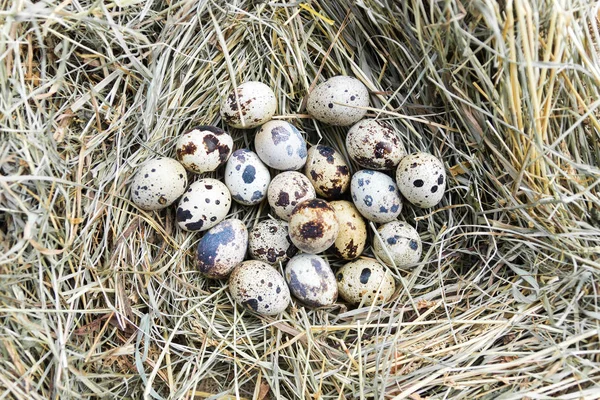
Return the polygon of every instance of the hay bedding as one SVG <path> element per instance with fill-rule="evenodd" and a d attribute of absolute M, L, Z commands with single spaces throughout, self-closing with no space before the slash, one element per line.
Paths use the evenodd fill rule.
<path fill-rule="evenodd" d="M 599 102 L 598 3 L 580 0 L 540 1 L 387 2 L 374 0 L 294 3 L 177 1 L 48 1 L 2 0 L 0 55 L 0 174 L 0 275 L 0 397 L 5 398 L 200 398 L 225 396 L 251 398 L 504 398 L 599 398 L 600 378 L 598 281 L 599 275 Z M 278 318 L 258 318 L 233 306 L 224 283 L 204 280 L 194 271 L 194 248 L 200 236 L 175 229 L 173 208 L 157 213 L 141 212 L 129 202 L 128 183 L 137 166 L 154 155 L 172 155 L 177 134 L 197 124 L 222 124 L 218 116 L 220 100 L 229 89 L 245 80 L 260 80 L 275 88 L 281 117 L 299 126 L 312 144 L 322 141 L 343 150 L 344 129 L 321 126 L 303 114 L 302 99 L 314 83 L 336 74 L 356 75 L 372 91 L 370 115 L 388 120 L 401 132 L 408 151 L 427 150 L 442 158 L 451 175 L 443 204 L 429 211 L 406 206 L 401 215 L 418 229 L 426 245 L 422 262 L 414 268 L 393 271 L 400 285 L 395 298 L 383 307 L 352 309 L 341 304 L 319 311 L 293 306 Z M 250 210 L 237 206 L 230 212 L 251 226 L 269 213 L 267 205 Z M 252 144 L 252 131 L 232 131 L 237 148 Z"/>

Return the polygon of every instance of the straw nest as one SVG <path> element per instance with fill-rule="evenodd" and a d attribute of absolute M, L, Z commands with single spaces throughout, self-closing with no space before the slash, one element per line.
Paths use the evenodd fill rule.
<path fill-rule="evenodd" d="M 598 398 L 600 378 L 599 325 L 600 184 L 600 70 L 598 4 L 585 0 L 529 1 L 523 0 L 442 2 L 386 0 L 285 2 L 173 0 L 55 1 L 1 0 L 0 73 L 0 325 L 0 397 L 24 399 L 63 398 L 227 398 L 288 399 L 391 398 Z M 448 190 L 440 206 L 425 211 L 406 205 L 401 216 L 419 229 L 425 245 L 423 261 L 413 268 L 392 270 L 399 284 L 395 297 L 383 306 L 354 309 L 342 304 L 314 311 L 295 304 L 277 318 L 260 318 L 233 306 L 224 282 L 203 280 L 195 270 L 194 249 L 200 236 L 176 229 L 173 208 L 160 212 L 144 212 L 131 205 L 128 185 L 139 164 L 156 155 L 172 156 L 177 135 L 196 124 L 223 124 L 219 117 L 220 100 L 233 87 L 246 80 L 261 80 L 276 89 L 280 117 L 296 124 L 312 144 L 323 141 L 343 151 L 346 129 L 322 126 L 306 116 L 302 100 L 316 83 L 337 74 L 356 76 L 372 92 L 370 115 L 387 120 L 401 132 L 408 151 L 427 150 L 442 159 L 449 173 Z M 270 213 L 265 204 L 252 210 L 235 205 L 230 212 L 252 226 Z M 237 148 L 252 145 L 253 131 L 232 131 Z"/>

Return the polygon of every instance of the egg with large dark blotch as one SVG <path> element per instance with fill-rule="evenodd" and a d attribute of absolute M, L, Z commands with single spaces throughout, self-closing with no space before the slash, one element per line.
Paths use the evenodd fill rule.
<path fill-rule="evenodd" d="M 343 195 L 349 188 L 351 176 L 349 168 L 343 157 L 338 151 L 331 147 L 322 145 L 318 145 L 311 147 L 308 151 L 308 156 L 304 170 L 305 174 L 312 184 L 317 194 L 322 197 L 328 199 L 336 199 Z"/>
<path fill-rule="evenodd" d="M 290 219 L 289 226 L 289 232 L 292 242 L 296 247 L 304 252 L 312 254 L 316 254 L 326 250 L 335 242 L 339 231 L 339 226 L 334 208 L 329 205 L 326 201 L 319 199 L 313 199 L 304 201 L 295 207 Z"/>
<path fill-rule="evenodd" d="M 362 257 L 345 265 L 336 272 L 336 279 L 338 283 L 338 287 L 339 295 L 346 301 L 353 304 L 362 304 L 366 306 L 376 303 L 384 302 L 389 300 L 395 291 L 395 282 L 393 277 L 390 272 L 386 270 L 384 266 L 375 259 L 366 257 Z"/>
<path fill-rule="evenodd" d="M 320 307 L 330 305 L 336 301 L 338 293 L 337 284 L 335 277 L 327 261 L 320 256 L 309 254 L 301 254 L 290 259 L 285 269 L 284 276 L 292 294 L 305 305 L 312 307 Z"/>
<path fill-rule="evenodd" d="M 224 180 L 226 185 L 231 193 L 233 200 L 243 205 L 255 205 L 261 202 L 267 195 L 267 190 L 271 180 L 269 171 L 256 154 L 248 149 L 240 149 L 233 152 L 226 165 Z"/>
<path fill-rule="evenodd" d="M 257 153 L 260 158 L 264 163 L 273 168 L 282 171 L 297 170 L 303 167 L 307 158 L 307 145 L 305 139 L 297 128 L 287 121 L 272 120 L 262 125 L 256 134 L 254 142 Z"/>
<path fill-rule="evenodd" d="M 234 268 L 244 260 L 248 239 L 248 232 L 244 223 L 238 219 L 230 219 L 221 222 L 206 233 L 198 243 L 197 250 L 198 267 L 201 273 L 208 278 L 219 279 L 226 278 Z"/>

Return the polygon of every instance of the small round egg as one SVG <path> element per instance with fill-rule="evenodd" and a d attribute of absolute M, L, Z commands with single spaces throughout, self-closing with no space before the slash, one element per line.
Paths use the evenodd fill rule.
<path fill-rule="evenodd" d="M 288 122 L 284 121 L 272 120 L 261 126 L 255 137 L 255 147 L 258 155 L 263 162 L 272 168 L 283 171 L 293 170 L 297 170 L 303 167 L 306 162 L 307 156 L 307 145 L 305 140 L 302 135 L 295 126 Z"/>
<path fill-rule="evenodd" d="M 290 240 L 288 230 L 288 223 L 284 221 L 270 219 L 259 222 L 251 231 L 249 235 L 249 240 L 248 244 L 250 256 L 254 259 L 273 264 L 283 263 L 296 254 L 298 250 Z"/>
<path fill-rule="evenodd" d="M 176 151 L 177 157 L 181 164 L 189 171 L 195 173 L 201 173 L 214 171 L 220 166 L 226 162 L 230 156 L 233 148 L 233 138 L 223 130 L 213 126 L 199 126 L 180 136 L 176 144 Z"/>
<path fill-rule="evenodd" d="M 381 241 L 376 235 L 373 239 L 373 252 L 386 264 L 391 266 L 394 264 L 398 267 L 418 263 L 422 252 L 422 244 L 421 239 L 416 229 L 405 222 L 399 221 L 393 221 L 380 226 L 377 230 Z M 388 253 L 393 258 L 388 257 Z"/>
<path fill-rule="evenodd" d="M 338 270 L 336 274 L 339 295 L 347 302 L 353 304 L 361 304 L 368 306 L 376 302 L 386 302 L 391 298 L 395 291 L 395 282 L 393 277 L 376 259 L 363 257 L 348 263 Z"/>
<path fill-rule="evenodd" d="M 346 146 L 349 156 L 361 166 L 365 168 L 376 170 L 390 170 L 395 168 L 406 153 L 405 149 L 400 137 L 388 123 L 372 119 L 365 119 L 360 121 L 351 127 L 346 137 Z"/>
<path fill-rule="evenodd" d="M 289 224 L 290 237 L 295 246 L 299 249 L 307 253 L 314 254 L 320 253 L 330 247 L 336 240 L 339 230 L 339 225 L 334 210 L 326 201 L 319 199 L 306 200 L 296 206 L 292 213 Z"/>
<path fill-rule="evenodd" d="M 364 107 L 369 107 L 369 94 L 365 85 L 356 78 L 345 76 L 335 76 L 316 86 L 308 96 L 307 103 L 307 111 L 314 118 L 326 124 L 337 126 L 348 126 L 355 123 L 364 117 L 367 111 Z"/>
<path fill-rule="evenodd" d="M 221 106 L 221 115 L 224 121 L 231 127 L 242 129 L 250 129 L 261 125 L 270 120 L 275 114 L 277 106 L 277 100 L 273 91 L 270 87 L 263 83 L 255 81 L 249 81 L 241 84 L 226 97 Z"/>
<path fill-rule="evenodd" d="M 190 185 L 187 191 L 180 200 L 176 215 L 178 225 L 183 229 L 187 231 L 204 231 L 210 229 L 226 218 L 231 205 L 231 196 L 225 184 L 213 178 L 202 178 Z"/>
<path fill-rule="evenodd" d="M 234 268 L 244 260 L 248 241 L 248 232 L 244 223 L 238 219 L 229 219 L 221 222 L 209 230 L 200 240 L 197 247 L 198 268 L 203 275 L 209 278 L 216 279 L 222 279 L 227 277 Z"/>
<path fill-rule="evenodd" d="M 304 171 L 305 174 L 311 182 L 317 194 L 322 197 L 328 199 L 333 199 L 338 198 L 347 191 L 350 185 L 350 171 L 348 166 L 340 153 L 331 147 L 322 145 L 312 146 L 308 151 L 308 156 Z"/>
<path fill-rule="evenodd" d="M 185 191 L 187 187 L 187 174 L 184 168 L 177 160 L 171 158 L 161 157 L 146 162 L 139 168 L 132 181 L 131 186 L 131 199 L 135 205 L 144 210 L 157 210 L 162 209 L 174 203 Z"/>
<path fill-rule="evenodd" d="M 233 298 L 237 303 L 254 312 L 264 315 L 275 315 L 284 311 L 290 303 L 290 293 L 287 285 L 284 279 L 278 271 L 267 263 L 255 260 L 241 262 L 232 272 L 228 282 L 229 290 Z"/>
<path fill-rule="evenodd" d="M 255 205 L 261 202 L 267 195 L 267 190 L 271 180 L 269 170 L 261 161 L 255 153 L 247 149 L 240 149 L 233 152 L 226 165 L 225 172 L 224 181 L 232 196 L 233 200 L 243 205 Z"/>
<path fill-rule="evenodd" d="M 292 295 L 294 296 L 304 304 L 311 307 L 320 307 L 333 304 L 337 299 L 338 291 L 336 279 L 334 274 L 326 260 L 319 256 L 311 254 L 300 254 L 289 260 L 284 272 L 284 276 Z"/>
<path fill-rule="evenodd" d="M 402 204 L 400 194 L 396 185 L 392 178 L 381 172 L 369 170 L 360 170 L 352 177 L 351 186 L 352 199 L 356 207 L 365 218 L 376 223 L 382 223 L 389 222 L 396 219 L 401 212 Z"/>
<path fill-rule="evenodd" d="M 446 181 L 446 174 L 444 166 L 441 161 L 431 154 L 422 152 L 418 152 L 407 156 L 402 159 L 399 164 L 396 173 L 396 180 L 399 189 L 403 196 L 411 203 L 422 208 L 429 208 L 438 204 L 442 199 L 445 191 Z"/>
<path fill-rule="evenodd" d="M 299 172 L 293 171 L 285 171 L 275 176 L 272 180 L 268 188 L 268 201 L 271 207 L 277 216 L 286 221 L 289 221 L 292 212 L 297 204 L 303 201 L 316 198 L 316 194 L 314 188 L 306 176 Z"/>
<path fill-rule="evenodd" d="M 339 257 L 346 260 L 354 259 L 361 255 L 364 250 L 367 239 L 367 228 L 363 218 L 352 202 L 343 200 L 339 200 L 328 203 L 334 208 L 339 225 L 339 232 L 335 242 L 332 248 L 333 252 Z"/>

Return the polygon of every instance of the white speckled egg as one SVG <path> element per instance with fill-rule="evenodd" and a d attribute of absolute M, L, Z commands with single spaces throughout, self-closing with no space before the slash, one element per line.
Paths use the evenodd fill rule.
<path fill-rule="evenodd" d="M 191 172 L 200 173 L 215 171 L 220 166 L 225 163 L 231 154 L 233 147 L 233 140 L 231 136 L 221 129 L 213 126 L 199 126 L 180 136 L 176 144 L 176 150 L 177 158 L 185 168 Z"/>
<path fill-rule="evenodd" d="M 229 211 L 231 204 L 231 196 L 225 184 L 215 179 L 209 178 L 202 178 L 190 185 L 187 191 L 180 200 L 176 215 L 178 224 L 183 229 L 187 231 L 205 231 L 216 225 L 226 217 Z"/>
<path fill-rule="evenodd" d="M 172 158 L 160 157 L 146 162 L 139 168 L 131 183 L 131 198 L 134 204 L 144 210 L 158 210 L 167 207 L 176 201 L 185 191 L 187 187 L 187 174 L 184 168 L 179 162 Z"/>
<path fill-rule="evenodd" d="M 226 165 L 224 180 L 226 185 L 231 193 L 233 199 L 237 202 L 244 205 L 254 205 L 260 203 L 267 195 L 267 190 L 271 179 L 268 168 L 264 165 L 255 153 L 247 149 L 240 149 L 233 152 Z"/>
<path fill-rule="evenodd" d="M 339 295 L 347 302 L 353 304 L 361 304 L 368 306 L 376 302 L 386 302 L 391 298 L 395 290 L 395 282 L 393 277 L 376 259 L 363 257 L 348 263 L 338 270 L 336 274 Z"/>
<path fill-rule="evenodd" d="M 274 177 L 271 182 L 268 189 L 268 202 L 276 215 L 286 221 L 289 221 L 292 212 L 296 205 L 302 201 L 316 198 L 315 190 L 307 177 L 299 172 L 293 171 L 287 171 L 279 174 Z"/>
<path fill-rule="evenodd" d="M 298 249 L 294 246 L 289 237 L 288 228 L 288 223 L 284 221 L 270 219 L 259 222 L 252 230 L 249 235 L 249 241 L 248 243 L 250 256 L 255 259 L 272 264 L 284 263 L 291 257 L 297 253 Z"/>
<path fill-rule="evenodd" d="M 309 254 L 300 254 L 289 260 L 284 272 L 284 276 L 292 295 L 293 295 L 304 304 L 311 307 L 320 307 L 333 304 L 337 299 L 338 291 L 336 279 L 327 261 L 320 256 Z"/>
<path fill-rule="evenodd" d="M 203 275 L 209 278 L 218 279 L 226 278 L 235 267 L 243 261 L 246 253 L 248 238 L 248 232 L 244 223 L 238 219 L 230 219 L 221 222 L 209 230 L 201 239 L 198 244 L 197 249 L 198 268 Z"/>
<path fill-rule="evenodd" d="M 335 214 L 335 210 L 325 201 L 320 199 L 304 200 L 296 206 L 292 213 L 289 224 L 289 233 L 293 244 L 299 249 L 306 253 L 315 254 L 322 252 L 331 246 L 336 240 L 339 230 L 339 225 Z"/>
<path fill-rule="evenodd" d="M 396 219 L 401 212 L 402 204 L 399 192 L 393 179 L 384 173 L 370 170 L 361 170 L 354 174 L 351 183 L 351 190 L 353 202 L 361 214 L 368 220 L 378 223 L 382 223 L 389 222 Z"/>
<path fill-rule="evenodd" d="M 339 232 L 335 242 L 332 248 L 333 252 L 340 258 L 348 260 L 354 259 L 362 254 L 367 240 L 367 230 L 366 225 L 361 215 L 352 202 L 342 200 L 329 202 L 329 204 L 334 208 L 339 226 Z"/>
<path fill-rule="evenodd" d="M 303 167 L 306 161 L 307 155 L 307 145 L 305 140 L 302 135 L 295 126 L 285 121 L 272 120 L 261 126 L 255 137 L 255 147 L 258 155 L 263 162 L 271 167 L 282 171 L 293 170 L 297 170 Z"/>
<path fill-rule="evenodd" d="M 235 128 L 248 129 L 259 126 L 270 120 L 276 112 L 277 102 L 275 95 L 272 89 L 263 83 L 255 81 L 249 81 L 241 84 L 226 97 L 221 106 L 221 116 L 228 125 Z"/>
<path fill-rule="evenodd" d="M 390 170 L 396 167 L 406 152 L 400 137 L 388 123 L 372 119 L 365 119 L 360 121 L 351 127 L 346 137 L 346 147 L 350 157 L 363 167 L 375 170 Z"/>
<path fill-rule="evenodd" d="M 350 185 L 350 171 L 341 154 L 331 147 L 320 145 L 311 147 L 308 151 L 308 156 L 304 171 L 306 175 L 311 182 L 315 190 L 318 195 L 327 199 L 333 199 L 338 198 L 347 191 Z"/>
<path fill-rule="evenodd" d="M 312 92 L 308 95 L 307 106 L 307 110 L 310 115 L 321 122 L 331 125 L 338 126 L 348 126 L 354 124 L 365 116 L 367 109 L 355 107 L 369 107 L 369 94 L 365 85 L 356 78 L 345 76 L 335 76 L 316 86 Z"/>
<path fill-rule="evenodd" d="M 397 267 L 418 263 L 422 252 L 422 243 L 418 232 L 411 226 L 405 222 L 399 221 L 393 221 L 380 226 L 377 230 L 381 239 L 380 241 L 376 235 L 373 239 L 373 252 L 386 264 L 391 266 L 393 261 Z M 392 258 L 387 256 L 386 248 Z"/>
<path fill-rule="evenodd" d="M 399 189 L 403 196 L 411 203 L 422 208 L 429 208 L 438 204 L 443 197 L 446 184 L 446 174 L 444 166 L 441 161 L 429 153 L 419 152 L 404 157 L 399 164 L 396 173 L 396 180 Z"/>
<path fill-rule="evenodd" d="M 257 260 L 249 260 L 242 263 L 233 270 L 229 278 L 229 290 L 234 300 L 239 304 L 254 312 L 265 315 L 275 315 L 284 311 L 290 303 L 290 293 L 287 285 L 284 279 L 278 271 L 268 264 Z"/>

